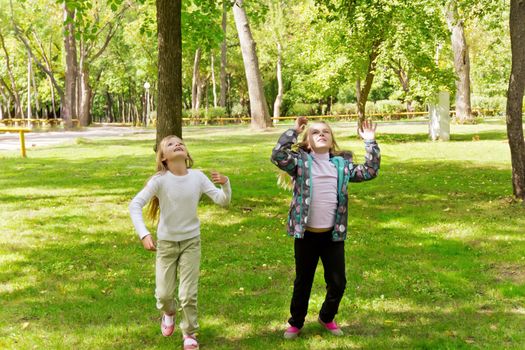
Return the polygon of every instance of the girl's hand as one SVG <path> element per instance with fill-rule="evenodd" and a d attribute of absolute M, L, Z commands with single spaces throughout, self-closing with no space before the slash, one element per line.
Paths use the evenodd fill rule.
<path fill-rule="evenodd" d="M 302 132 L 307 124 L 308 122 L 307 118 L 303 116 L 300 117 L 299 117 L 295 120 L 295 124 L 294 128 L 297 132 L 298 134 Z"/>
<path fill-rule="evenodd" d="M 365 140 L 375 140 L 375 131 L 377 127 L 377 123 L 374 124 L 371 120 L 366 120 L 362 122 L 360 126 L 358 126 L 358 134 Z"/>
<path fill-rule="evenodd" d="M 211 174 L 211 176 L 213 183 L 218 184 L 224 185 L 228 180 L 228 178 L 218 172 L 214 171 L 212 171 Z"/>
<path fill-rule="evenodd" d="M 142 243 L 145 249 L 151 251 L 156 251 L 156 246 L 154 241 L 151 235 L 147 235 L 142 239 Z"/>

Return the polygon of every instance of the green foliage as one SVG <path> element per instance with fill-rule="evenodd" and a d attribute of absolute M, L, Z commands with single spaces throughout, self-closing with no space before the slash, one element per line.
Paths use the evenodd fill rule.
<path fill-rule="evenodd" d="M 319 114 L 319 106 L 318 104 L 296 103 L 291 106 L 291 107 L 288 114 L 292 116 L 309 116 Z"/>
<path fill-rule="evenodd" d="M 501 114 L 499 115 L 505 114 L 507 101 L 506 97 L 499 96 L 490 97 L 473 95 L 471 98 L 471 104 L 473 109 L 482 110 L 481 115 L 486 114 L 490 115 L 497 114 Z"/>

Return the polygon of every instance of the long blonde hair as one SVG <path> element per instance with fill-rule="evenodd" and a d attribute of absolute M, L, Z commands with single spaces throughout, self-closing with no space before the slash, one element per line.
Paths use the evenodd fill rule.
<path fill-rule="evenodd" d="M 327 127 L 330 132 L 332 140 L 332 144 L 329 150 L 330 155 L 339 155 L 341 152 L 335 138 L 335 136 L 332 129 L 329 124 L 324 121 L 317 121 L 314 123 L 319 124 L 323 124 Z M 310 152 L 311 150 L 309 146 L 308 138 L 310 127 L 309 125 L 306 130 L 303 133 L 301 142 L 300 142 L 295 146 L 307 152 Z"/>
<path fill-rule="evenodd" d="M 329 124 L 324 121 L 317 121 L 314 123 L 320 123 L 325 125 L 329 129 L 332 139 L 332 144 L 329 150 L 330 156 L 341 156 L 347 154 L 353 154 L 349 151 L 340 150 L 335 138 L 333 131 Z M 285 171 L 280 171 L 277 177 L 277 182 L 278 186 L 286 190 L 293 190 L 293 182 L 291 177 Z M 311 151 L 308 140 L 309 131 L 310 127 L 308 126 L 302 135 L 301 141 L 294 145 L 293 147 L 299 148 L 308 153 Z"/>
<path fill-rule="evenodd" d="M 168 141 L 173 138 L 179 139 L 180 141 L 184 141 L 180 137 L 173 135 L 168 135 L 162 139 L 157 148 L 156 157 L 156 171 L 157 171 L 155 175 L 164 174 L 168 171 L 167 163 L 164 159 L 164 149 Z M 158 197 L 154 195 L 148 204 L 146 213 L 146 217 L 155 222 L 159 218 L 160 210 L 160 205 Z M 187 158 L 185 161 L 187 168 L 191 168 L 194 162 L 188 151 L 187 154 Z M 150 181 L 148 179 L 146 182 Z"/>

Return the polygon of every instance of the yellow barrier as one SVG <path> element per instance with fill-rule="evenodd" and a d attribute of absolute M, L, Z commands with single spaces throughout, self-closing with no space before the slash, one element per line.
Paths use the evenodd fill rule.
<path fill-rule="evenodd" d="M 19 133 L 19 137 L 21 149 L 21 156 L 25 158 L 26 156 L 25 137 L 25 133 L 27 132 L 31 132 L 31 129 L 25 128 L 0 128 L 0 132 L 17 132 Z"/>

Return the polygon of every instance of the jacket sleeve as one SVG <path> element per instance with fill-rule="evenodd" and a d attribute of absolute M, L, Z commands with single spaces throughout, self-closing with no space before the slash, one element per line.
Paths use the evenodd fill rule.
<path fill-rule="evenodd" d="M 358 182 L 370 180 L 374 179 L 378 174 L 379 171 L 381 158 L 379 146 L 375 140 L 365 140 L 365 149 L 366 153 L 365 158 L 365 162 L 362 164 L 355 165 L 350 158 L 349 167 L 350 174 L 349 181 L 352 182 Z"/>
<path fill-rule="evenodd" d="M 297 164 L 297 160 L 299 156 L 297 152 L 292 151 L 291 147 L 297 142 L 297 132 L 293 129 L 289 129 L 282 134 L 279 139 L 276 145 L 272 150 L 271 161 L 278 167 L 292 176 L 296 175 Z"/>

